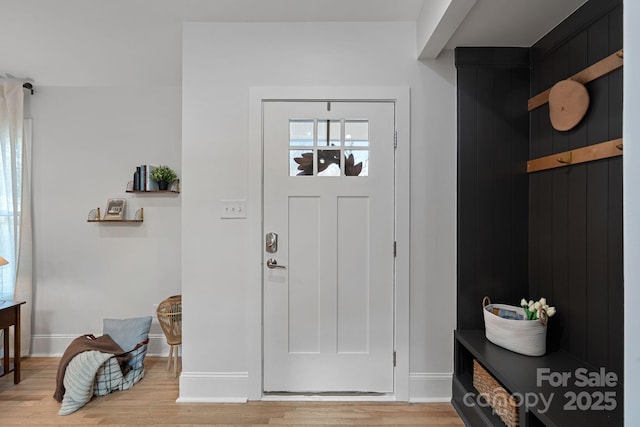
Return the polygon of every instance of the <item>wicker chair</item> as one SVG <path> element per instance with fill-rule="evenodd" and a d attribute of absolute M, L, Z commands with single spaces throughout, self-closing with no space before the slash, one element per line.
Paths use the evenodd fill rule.
<path fill-rule="evenodd" d="M 160 303 L 157 308 L 157 317 L 170 349 L 167 364 L 167 370 L 170 370 L 172 361 L 173 365 L 174 376 L 178 375 L 178 354 L 181 343 L 182 304 L 181 299 L 181 295 L 175 295 L 167 298 Z"/>

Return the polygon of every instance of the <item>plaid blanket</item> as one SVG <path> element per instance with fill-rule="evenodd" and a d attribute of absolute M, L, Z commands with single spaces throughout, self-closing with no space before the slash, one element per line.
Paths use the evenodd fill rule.
<path fill-rule="evenodd" d="M 102 364 L 96 373 L 93 385 L 93 396 L 103 396 L 112 392 L 120 390 L 120 391 L 129 389 L 144 377 L 144 366 L 141 362 L 139 369 L 129 369 L 124 375 L 116 357 L 112 357 Z M 139 357 L 143 357 L 146 352 L 146 346 L 134 351 L 133 359 Z"/>

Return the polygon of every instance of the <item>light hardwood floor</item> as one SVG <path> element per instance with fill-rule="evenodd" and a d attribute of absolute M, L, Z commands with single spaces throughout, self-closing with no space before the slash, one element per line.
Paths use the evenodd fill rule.
<path fill-rule="evenodd" d="M 59 358 L 25 358 L 22 364 L 22 382 L 14 386 L 12 374 L 0 378 L 0 426 L 65 425 L 142 426 L 155 425 L 174 425 L 249 426 L 256 427 L 272 425 L 305 426 L 429 426 L 464 426 L 451 405 L 447 403 L 423 404 L 395 403 L 275 402 L 250 402 L 245 404 L 175 403 L 178 393 L 178 379 L 166 370 L 166 358 L 147 357 L 145 361 L 146 376 L 130 390 L 115 392 L 107 396 L 92 399 L 89 403 L 75 413 L 65 416 L 57 415 L 60 405 L 52 398 Z"/>

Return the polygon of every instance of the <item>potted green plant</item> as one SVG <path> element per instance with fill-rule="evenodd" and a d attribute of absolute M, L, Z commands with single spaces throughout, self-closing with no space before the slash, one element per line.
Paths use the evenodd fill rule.
<path fill-rule="evenodd" d="M 160 165 L 151 171 L 150 174 L 151 179 L 157 182 L 159 190 L 167 190 L 169 184 L 176 181 L 177 177 L 176 173 L 169 167 L 164 165 Z"/>

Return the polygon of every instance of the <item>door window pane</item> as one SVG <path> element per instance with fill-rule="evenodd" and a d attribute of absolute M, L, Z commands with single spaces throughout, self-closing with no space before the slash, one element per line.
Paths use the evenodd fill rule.
<path fill-rule="evenodd" d="M 289 176 L 313 176 L 313 158 L 314 156 L 313 151 L 305 150 L 289 150 L 289 156 L 290 158 L 289 163 L 290 165 Z"/>
<path fill-rule="evenodd" d="M 290 146 L 294 146 L 298 147 L 305 146 L 314 146 L 314 120 L 310 119 L 305 120 L 290 120 L 289 125 L 289 132 Z"/>
<path fill-rule="evenodd" d="M 345 120 L 345 146 L 350 147 L 365 147 L 369 146 L 369 124 L 367 120 Z"/>
<path fill-rule="evenodd" d="M 318 120 L 317 144 L 319 147 L 324 146 L 341 146 L 341 129 L 342 125 L 340 120 Z"/>
<path fill-rule="evenodd" d="M 337 150 L 319 149 L 318 152 L 318 167 L 317 165 L 318 176 L 341 176 L 341 150 Z"/>
<path fill-rule="evenodd" d="M 368 176 L 368 172 L 369 150 L 345 150 L 345 176 Z"/>

